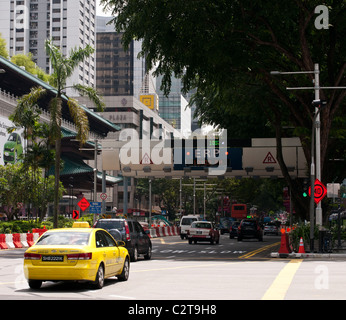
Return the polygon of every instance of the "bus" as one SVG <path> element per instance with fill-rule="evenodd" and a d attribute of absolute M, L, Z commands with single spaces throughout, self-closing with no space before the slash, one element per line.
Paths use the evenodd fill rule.
<path fill-rule="evenodd" d="M 231 211 L 231 217 L 235 219 L 239 219 L 240 220 L 246 218 L 248 214 L 247 207 L 247 205 L 245 204 L 232 204 Z"/>

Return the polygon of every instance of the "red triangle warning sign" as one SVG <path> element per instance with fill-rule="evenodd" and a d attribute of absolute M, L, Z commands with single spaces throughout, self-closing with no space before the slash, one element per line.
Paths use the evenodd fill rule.
<path fill-rule="evenodd" d="M 263 164 L 275 164 L 277 163 L 275 159 L 271 153 L 272 152 L 268 152 L 268 153 L 263 161 Z"/>
<path fill-rule="evenodd" d="M 145 153 L 141 161 L 140 160 L 140 164 L 153 164 L 152 160 L 151 159 L 147 153 Z"/>

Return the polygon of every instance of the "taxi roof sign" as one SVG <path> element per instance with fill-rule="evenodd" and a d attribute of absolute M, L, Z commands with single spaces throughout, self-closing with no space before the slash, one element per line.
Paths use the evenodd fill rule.
<path fill-rule="evenodd" d="M 88 222 L 86 221 L 82 221 L 80 222 L 74 222 L 72 228 L 90 228 L 90 226 Z"/>

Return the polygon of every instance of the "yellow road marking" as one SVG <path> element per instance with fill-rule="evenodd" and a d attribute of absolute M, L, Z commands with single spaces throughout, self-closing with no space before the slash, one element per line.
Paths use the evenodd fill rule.
<path fill-rule="evenodd" d="M 247 253 L 241 256 L 239 256 L 239 259 L 249 258 L 255 255 L 256 254 L 257 254 L 270 248 L 276 246 L 280 244 L 280 242 L 276 242 L 276 243 L 271 244 L 260 248 L 253 251 Z"/>
<path fill-rule="evenodd" d="M 292 281 L 296 272 L 300 266 L 303 260 L 301 258 L 296 260 L 292 260 L 287 264 L 285 266 L 280 272 L 272 284 L 266 292 L 262 298 L 262 300 L 282 300 L 284 299 Z"/>

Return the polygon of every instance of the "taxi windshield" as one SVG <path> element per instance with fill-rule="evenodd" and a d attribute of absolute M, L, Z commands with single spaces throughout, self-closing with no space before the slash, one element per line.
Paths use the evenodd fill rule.
<path fill-rule="evenodd" d="M 36 245 L 87 245 L 89 240 L 90 233 L 84 232 L 45 232 L 37 242 Z"/>

